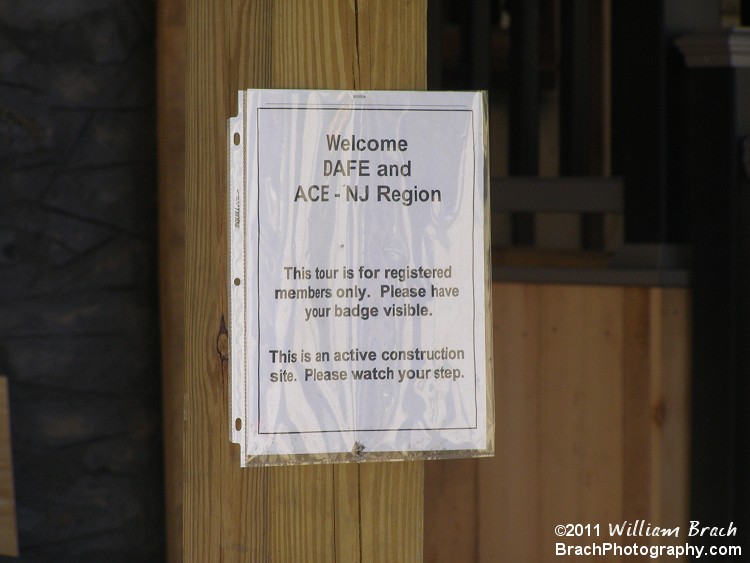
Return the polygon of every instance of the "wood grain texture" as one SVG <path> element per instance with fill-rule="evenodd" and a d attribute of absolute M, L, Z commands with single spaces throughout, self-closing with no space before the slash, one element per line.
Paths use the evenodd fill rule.
<path fill-rule="evenodd" d="M 496 283 L 492 285 L 495 369 L 496 457 L 478 460 L 477 497 L 466 498 L 456 515 L 464 515 L 476 507 L 477 533 L 459 538 L 430 507 L 444 507 L 465 490 L 470 475 L 451 474 L 442 466 L 451 462 L 430 462 L 426 468 L 425 533 L 429 561 L 532 562 L 556 562 L 554 526 L 563 523 L 614 523 L 642 519 L 661 527 L 685 526 L 688 515 L 690 340 L 690 293 L 685 289 L 644 287 Z M 621 559 L 610 556 L 599 560 L 613 562 Z"/>
<path fill-rule="evenodd" d="M 13 470 L 11 450 L 10 411 L 7 378 L 0 376 L 0 555 L 18 557 L 18 544 L 13 476 Z"/>
<path fill-rule="evenodd" d="M 401 561 L 423 561 L 423 492 L 424 466 L 423 462 L 395 462 L 384 464 L 360 464 L 359 490 L 360 513 L 359 524 L 361 535 L 360 562 Z"/>
<path fill-rule="evenodd" d="M 624 312 L 624 349 L 623 366 L 624 370 L 623 391 L 624 408 L 626 413 L 623 441 L 624 455 L 628 462 L 623 484 L 624 497 L 623 518 L 633 521 L 650 512 L 651 506 L 651 479 L 652 449 L 643 446 L 649 443 L 652 423 L 651 412 L 651 402 L 643 399 L 650 396 L 651 390 L 650 386 L 652 358 L 649 353 L 652 337 L 650 294 L 648 288 L 626 288 L 625 299 L 629 306 Z"/>
<path fill-rule="evenodd" d="M 538 289 L 540 333 L 540 367 L 538 392 L 541 398 L 539 438 L 541 473 L 540 503 L 542 507 L 538 538 L 543 547 L 541 561 L 555 560 L 551 548 L 558 539 L 553 531 L 559 523 L 608 522 L 621 513 L 622 447 L 621 352 L 618 348 L 621 309 L 621 295 L 613 288 L 590 286 L 551 286 Z"/>
<path fill-rule="evenodd" d="M 478 468 L 477 459 L 460 459 L 462 460 L 432 461 L 425 464 L 425 524 L 429 526 L 425 531 L 425 561 L 429 563 L 452 563 L 456 561 L 478 561 L 477 544 Z M 456 554 L 461 556 L 458 560 Z"/>
<path fill-rule="evenodd" d="M 420 0 L 389 1 L 389 10 L 383 10 L 381 0 L 355 0 L 356 43 L 358 56 L 355 72 L 355 87 L 361 89 L 410 89 L 421 90 L 426 87 L 426 57 L 427 39 L 426 35 L 427 3 Z M 393 45 L 400 45 L 404 49 L 394 50 Z"/>
<path fill-rule="evenodd" d="M 651 443 L 652 458 L 651 471 L 651 513 L 654 519 L 687 529 L 689 516 L 689 499 L 685 493 L 689 489 L 690 433 L 686 421 L 690 419 L 691 355 L 691 296 L 687 290 L 669 289 L 658 292 L 652 292 L 650 318 L 654 319 L 655 325 L 650 342 L 651 348 L 651 384 L 650 388 L 651 406 L 650 412 L 653 431 Z M 671 538 L 675 543 L 679 543 L 680 538 Z"/>
<path fill-rule="evenodd" d="M 395 67 L 387 72 L 379 70 L 368 84 L 373 88 L 425 87 L 424 45 L 426 21 L 426 1 L 368 3 L 339 0 L 307 3 L 279 0 L 220 2 L 205 0 L 187 0 L 187 10 L 185 284 L 184 561 L 420 561 L 422 545 L 423 464 L 419 463 L 367 464 L 360 466 L 314 466 L 240 470 L 239 453 L 228 441 L 226 298 L 226 227 L 225 223 L 226 155 L 226 119 L 236 113 L 236 89 L 258 87 L 321 88 L 354 88 L 360 86 L 361 69 Z M 407 21 L 412 28 L 396 37 L 392 36 L 389 23 Z M 363 40 L 358 27 L 370 19 L 380 24 Z M 362 52 L 370 57 L 363 63 Z"/>
<path fill-rule="evenodd" d="M 185 245 L 184 232 L 185 210 L 185 0 L 163 0 L 157 4 L 157 110 L 159 223 L 160 315 L 161 338 L 165 495 L 165 526 L 167 561 L 173 563 L 182 562 L 182 487 L 183 477 L 182 454 L 183 431 L 184 311 Z"/>
<path fill-rule="evenodd" d="M 524 286 L 519 284 L 493 285 L 493 347 L 495 371 L 496 455 L 492 460 L 479 460 L 479 547 L 480 561 L 490 561 L 503 555 L 512 561 L 540 560 L 543 548 L 536 534 L 541 516 L 540 492 L 542 475 L 541 454 L 539 446 L 541 397 L 539 392 L 540 356 L 537 352 L 540 346 L 539 300 Z M 517 512 L 515 518 L 507 518 L 510 506 Z"/>

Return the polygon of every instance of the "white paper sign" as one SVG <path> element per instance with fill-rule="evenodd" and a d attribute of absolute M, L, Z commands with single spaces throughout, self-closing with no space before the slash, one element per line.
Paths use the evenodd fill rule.
<path fill-rule="evenodd" d="M 239 114 L 229 122 L 230 339 L 231 345 L 231 440 L 240 444 L 242 465 L 446 456 L 458 451 L 465 455 L 491 454 L 493 425 L 489 323 L 486 130 L 485 98 L 479 93 L 383 92 L 250 90 L 239 95 Z"/>

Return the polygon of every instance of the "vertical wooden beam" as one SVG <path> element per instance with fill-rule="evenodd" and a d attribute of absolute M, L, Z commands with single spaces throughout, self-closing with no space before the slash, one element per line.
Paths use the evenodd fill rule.
<path fill-rule="evenodd" d="M 539 165 L 539 108 L 540 68 L 540 28 L 541 12 L 539 0 L 523 1 L 515 0 L 508 5 L 511 12 L 511 36 L 509 69 L 510 73 L 510 120 L 509 171 L 511 175 L 537 175 Z"/>
<path fill-rule="evenodd" d="M 612 81 L 612 126 L 613 150 L 612 165 L 614 174 L 623 176 L 628 187 L 625 198 L 625 237 L 627 242 L 638 243 L 665 242 L 666 159 L 665 88 L 665 38 L 663 1 L 656 2 L 639 0 L 635 2 L 612 2 L 612 42 L 613 58 Z"/>
<path fill-rule="evenodd" d="M 560 74 L 560 150 L 560 175 L 584 176 L 596 173 L 600 165 L 596 160 L 597 152 L 601 146 L 601 136 L 596 127 L 601 127 L 601 86 L 603 78 L 599 70 L 602 65 L 601 57 L 600 32 L 601 18 L 597 16 L 602 4 L 601 0 L 563 0 L 560 10 L 561 17 Z M 580 241 L 583 249 L 604 249 L 604 223 L 602 214 L 584 213 L 582 217 Z"/>
<path fill-rule="evenodd" d="M 692 394 L 694 407 L 692 441 L 692 511 L 704 519 L 736 519 L 737 486 L 740 481 L 736 442 L 740 412 L 747 407 L 738 403 L 737 385 L 747 373 L 738 362 L 747 344 L 739 340 L 743 304 L 746 300 L 747 280 L 740 277 L 741 265 L 747 251 L 739 235 L 741 226 L 746 221 L 747 209 L 740 209 L 742 193 L 738 178 L 737 140 L 740 136 L 735 123 L 735 70 L 731 68 L 696 68 L 689 72 L 690 128 L 687 190 L 691 203 L 691 232 L 693 304 L 693 377 Z M 705 489 L 708 483 L 716 483 L 710 495 Z"/>
<path fill-rule="evenodd" d="M 625 195 L 625 238 L 627 243 L 683 243 L 692 239 L 690 212 L 685 195 L 685 185 L 691 182 L 688 170 L 692 157 L 685 143 L 690 135 L 684 113 L 692 111 L 692 106 L 686 95 L 690 87 L 673 43 L 674 38 L 684 35 L 690 31 L 718 26 L 720 10 L 716 1 L 690 2 L 683 0 L 633 0 L 632 2 L 611 2 L 612 47 L 612 173 L 623 177 L 627 188 Z"/>
<path fill-rule="evenodd" d="M 438 90 L 442 88 L 443 80 L 443 0 L 431 0 L 428 4 L 428 32 L 427 36 L 428 48 L 428 55 L 427 59 L 428 71 L 428 89 L 433 90 Z"/>
<path fill-rule="evenodd" d="M 167 562 L 172 563 L 182 562 L 182 451 L 184 328 L 184 243 L 185 101 L 185 0 L 163 0 L 158 3 L 157 48 L 157 67 L 159 224 L 160 308 L 162 364 L 162 398 L 163 423 Z"/>
<path fill-rule="evenodd" d="M 459 561 L 478 561 L 479 534 L 478 527 L 478 485 L 479 459 L 460 459 L 428 462 L 425 467 L 425 561 L 432 563 L 453 563 Z M 496 535 L 487 537 L 497 537 L 502 533 L 498 529 Z"/>
<path fill-rule="evenodd" d="M 691 203 L 692 284 L 693 292 L 692 400 L 693 404 L 691 514 L 701 514 L 702 518 L 737 522 L 737 526 L 750 526 L 750 485 L 750 433 L 748 429 L 747 401 L 750 394 L 750 356 L 748 343 L 750 339 L 750 230 L 747 219 L 750 215 L 749 178 L 747 168 L 747 140 L 750 136 L 750 110 L 747 103 L 750 92 L 750 65 L 738 54 L 747 49 L 747 40 L 733 30 L 727 29 L 717 34 L 699 33 L 689 35 L 679 41 L 688 68 L 686 115 L 688 145 L 685 186 Z M 737 540 L 744 550 L 750 549 L 750 536 L 745 535 Z M 705 490 L 709 483 L 716 483 L 710 494 Z"/>
<path fill-rule="evenodd" d="M 539 0 L 514 0 L 508 4 L 511 15 L 511 34 L 509 72 L 510 91 L 509 96 L 510 113 L 509 118 L 509 175 L 537 176 L 539 170 L 540 60 L 540 30 L 541 12 Z M 514 244 L 529 245 L 534 244 L 535 232 L 534 215 L 527 213 L 514 213 L 512 219 L 512 236 Z"/>
<path fill-rule="evenodd" d="M 251 87 L 421 89 L 425 87 L 426 1 L 325 0 L 313 3 L 284 0 L 187 0 L 186 161 L 186 204 L 184 495 L 184 561 L 420 561 L 422 557 L 423 463 L 403 463 L 251 469 L 240 469 L 238 451 L 229 443 L 227 394 L 226 269 L 226 120 L 235 113 L 237 90 Z"/>
<path fill-rule="evenodd" d="M 472 10 L 471 40 L 471 63 L 472 67 L 471 78 L 471 88 L 476 89 L 489 89 L 490 84 L 491 66 L 490 43 L 492 22 L 491 17 L 491 2 L 487 0 L 479 0 L 470 4 Z"/>
<path fill-rule="evenodd" d="M 0 556 L 6 555 L 15 557 L 19 555 L 16 519 L 11 448 L 10 415 L 7 378 L 0 376 Z"/>
<path fill-rule="evenodd" d="M 591 24 L 593 9 L 592 2 L 588 0 L 563 0 L 560 9 L 561 26 L 560 64 L 560 175 L 589 175 L 592 171 L 592 126 L 593 114 L 597 109 L 591 105 L 595 86 L 592 82 L 593 67 L 592 62 L 592 33 Z"/>

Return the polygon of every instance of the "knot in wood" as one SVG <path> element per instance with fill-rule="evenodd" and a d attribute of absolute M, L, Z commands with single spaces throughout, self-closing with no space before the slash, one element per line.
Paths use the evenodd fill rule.
<path fill-rule="evenodd" d="M 657 427 L 661 427 L 664 425 L 666 417 L 666 407 L 664 403 L 663 399 L 659 399 L 653 407 L 652 412 L 652 416 L 653 420 Z"/>
<path fill-rule="evenodd" d="M 229 355 L 229 346 L 228 331 L 226 326 L 225 319 L 224 315 L 222 315 L 220 323 L 219 332 L 217 336 L 216 346 L 217 352 L 222 362 L 228 361 Z"/>

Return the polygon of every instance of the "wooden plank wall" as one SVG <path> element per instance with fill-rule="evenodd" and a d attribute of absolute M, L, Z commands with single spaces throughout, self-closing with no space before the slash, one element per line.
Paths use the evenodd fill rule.
<path fill-rule="evenodd" d="M 554 526 L 569 523 L 614 523 L 644 519 L 658 526 L 684 526 L 688 520 L 689 376 L 690 349 L 689 290 L 663 288 L 496 283 L 493 288 L 496 413 L 496 455 L 493 459 L 429 462 L 425 469 L 425 560 L 432 562 L 462 561 L 535 563 L 556 560 Z"/>
<path fill-rule="evenodd" d="M 0 556 L 18 556 L 18 544 L 13 475 L 13 470 L 11 450 L 10 410 L 7 378 L 0 376 Z"/>
<path fill-rule="evenodd" d="M 421 561 L 422 557 L 423 463 L 372 464 L 240 470 L 238 451 L 229 444 L 227 431 L 226 250 L 225 207 L 226 171 L 226 119 L 236 113 L 236 93 L 239 88 L 259 87 L 300 88 L 424 89 L 426 78 L 426 0 L 326 0 L 314 3 L 279 0 L 234 1 L 188 0 L 186 4 L 186 98 L 185 255 L 184 318 L 174 318 L 185 327 L 184 388 L 179 381 L 165 382 L 165 389 L 184 393 L 184 425 L 176 430 L 167 423 L 168 442 L 184 432 L 184 457 L 170 467 L 183 466 L 182 544 L 184 561 Z M 162 278 L 171 276 L 179 267 L 162 261 Z M 170 205 L 171 196 L 163 194 L 161 206 Z M 172 545 L 169 560 L 179 560 Z M 177 368 L 164 375 L 178 378 Z"/>

